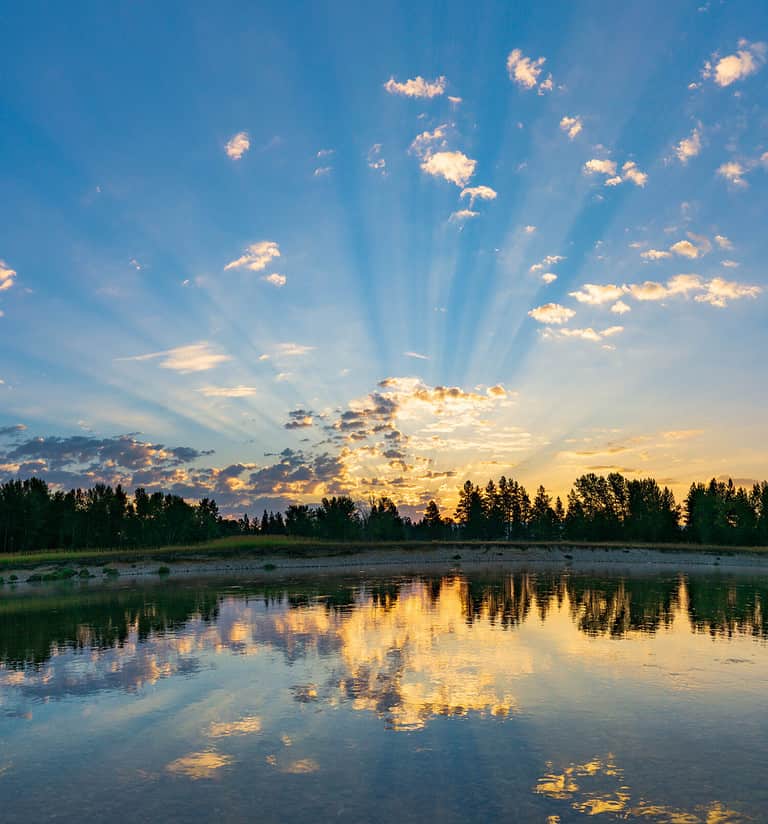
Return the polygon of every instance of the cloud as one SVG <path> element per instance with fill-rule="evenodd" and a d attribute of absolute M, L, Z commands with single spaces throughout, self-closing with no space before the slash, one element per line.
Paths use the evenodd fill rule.
<path fill-rule="evenodd" d="M 460 187 L 464 187 L 473 175 L 476 167 L 476 161 L 468 157 L 460 151 L 442 151 L 429 155 L 421 162 L 421 169 L 430 175 L 442 177 L 446 180 Z"/>
<path fill-rule="evenodd" d="M 218 387 L 214 386 L 202 387 L 198 391 L 206 397 L 227 398 L 239 398 L 252 396 L 257 393 L 256 387 L 241 385 L 230 387 Z"/>
<path fill-rule="evenodd" d="M 313 427 L 313 414 L 312 412 L 302 408 L 298 408 L 289 412 L 289 420 L 284 424 L 284 428 L 289 430 L 298 429 Z"/>
<path fill-rule="evenodd" d="M 558 276 L 553 273 L 545 273 L 541 275 L 541 280 L 547 284 L 550 284 L 556 280 Z"/>
<path fill-rule="evenodd" d="M 548 255 L 542 260 L 543 264 L 548 266 L 556 264 L 565 260 L 566 259 L 564 256 L 556 255 Z"/>
<path fill-rule="evenodd" d="M 407 351 L 403 353 L 406 357 L 423 360 L 430 360 L 429 356 L 412 351 Z"/>
<path fill-rule="evenodd" d="M 621 300 L 619 300 L 612 306 L 610 310 L 612 313 L 621 315 L 627 313 L 631 311 L 631 307 Z"/>
<path fill-rule="evenodd" d="M 653 249 L 650 249 L 641 253 L 641 257 L 650 260 L 655 260 L 666 259 L 672 257 L 672 253 L 670 251 Z"/>
<path fill-rule="evenodd" d="M 0 259 L 0 292 L 10 289 L 14 284 L 15 279 L 17 275 L 17 272 L 8 266 L 8 265 L 4 260 Z"/>
<path fill-rule="evenodd" d="M 537 228 L 536 226 L 532 225 L 526 225 L 524 228 L 524 232 L 527 234 L 532 234 L 536 232 Z"/>
<path fill-rule="evenodd" d="M 329 166 L 319 167 L 314 169 L 313 174 L 314 177 L 326 177 L 330 175 L 332 171 L 333 167 Z"/>
<path fill-rule="evenodd" d="M 762 293 L 762 287 L 730 281 L 717 277 L 708 281 L 695 274 L 680 274 L 671 278 L 664 284 L 652 281 L 626 286 L 626 292 L 638 301 L 660 301 L 678 295 L 687 296 L 691 293 L 699 292 L 694 299 L 698 302 L 708 303 L 719 308 L 727 307 L 728 301 L 744 298 L 755 298 Z"/>
<path fill-rule="evenodd" d="M 280 257 L 280 252 L 278 244 L 273 241 L 261 241 L 252 244 L 247 247 L 245 254 L 229 263 L 224 267 L 225 271 L 244 266 L 253 271 L 261 271 L 270 263 L 273 258 Z"/>
<path fill-rule="evenodd" d="M 537 85 L 547 58 L 541 57 L 534 60 L 524 56 L 520 49 L 514 49 L 508 55 L 506 64 L 510 79 L 523 89 L 534 89 Z M 553 89 L 551 74 L 539 86 L 539 93 Z"/>
<path fill-rule="evenodd" d="M 209 343 L 202 342 L 146 354 L 115 359 L 119 361 L 144 361 L 156 359 L 161 359 L 159 364 L 161 368 L 174 370 L 182 374 L 193 372 L 209 370 L 227 361 L 231 360 L 231 356 L 215 352 Z"/>
<path fill-rule="evenodd" d="M 547 324 L 562 324 L 566 322 L 575 315 L 575 311 L 556 303 L 548 303 L 533 309 L 528 312 L 529 316 L 540 323 Z"/>
<path fill-rule="evenodd" d="M 719 59 L 713 57 L 714 66 L 710 63 L 705 64 L 704 77 L 713 77 L 715 83 L 721 87 L 727 87 L 756 73 L 766 61 L 766 44 L 761 42 L 753 43 L 743 39 L 738 42 L 739 47 L 736 52 Z"/>
<path fill-rule="evenodd" d="M 572 141 L 583 129 L 583 122 L 579 116 L 570 117 L 568 116 L 564 116 L 559 123 L 561 130 L 565 132 Z"/>
<path fill-rule="evenodd" d="M 497 192 L 489 186 L 482 185 L 462 189 L 460 196 L 461 198 L 468 197 L 470 198 L 470 208 L 472 208 L 476 199 L 487 200 L 495 200 L 497 197 Z"/>
<path fill-rule="evenodd" d="M 622 167 L 623 175 L 623 180 L 628 180 L 640 187 L 644 187 L 647 181 L 648 177 L 647 173 L 641 172 L 634 161 L 626 161 Z"/>
<path fill-rule="evenodd" d="M 335 149 L 320 149 L 316 154 L 316 158 L 321 158 L 333 156 L 335 153 Z"/>
<path fill-rule="evenodd" d="M 452 105 L 452 106 L 456 107 L 462 103 L 463 101 L 461 97 L 455 96 L 448 96 L 448 98 L 447 98 Z"/>
<path fill-rule="evenodd" d="M 678 255 L 694 259 L 699 256 L 700 252 L 699 248 L 689 241 L 687 240 L 682 240 L 675 243 L 670 247 L 670 251 Z"/>
<path fill-rule="evenodd" d="M 284 342 L 276 345 L 275 350 L 276 355 L 281 356 L 279 355 L 290 357 L 299 357 L 307 354 L 315 349 L 315 347 L 291 342 Z"/>
<path fill-rule="evenodd" d="M 431 131 L 426 130 L 415 137 L 409 148 L 409 152 L 421 157 L 429 155 L 432 151 L 435 144 L 439 144 L 442 147 L 446 145 L 446 133 L 447 125 L 444 124 L 436 127 Z"/>
<path fill-rule="evenodd" d="M 602 174 L 612 176 L 616 176 L 616 163 L 617 162 L 605 159 L 589 159 L 584 165 L 584 171 L 589 174 Z"/>
<path fill-rule="evenodd" d="M 0 437 L 7 437 L 13 435 L 17 435 L 27 429 L 26 425 L 20 423 L 18 424 L 0 427 Z"/>
<path fill-rule="evenodd" d="M 738 162 L 733 161 L 729 161 L 722 164 L 717 170 L 717 174 L 724 178 L 733 185 L 739 187 L 746 187 L 748 184 L 744 177 L 748 170 Z"/>
<path fill-rule="evenodd" d="M 716 277 L 705 284 L 705 293 L 695 297 L 695 301 L 708 303 L 715 307 L 722 308 L 726 307 L 729 300 L 734 300 L 742 298 L 756 298 L 762 291 L 761 287 L 752 285 L 741 284 L 733 281 L 729 281 Z"/>
<path fill-rule="evenodd" d="M 277 273 L 272 273 L 261 278 L 266 282 L 274 286 L 279 288 L 283 287 L 287 283 L 287 279 L 284 275 Z"/>
<path fill-rule="evenodd" d="M 739 265 L 739 263 L 733 260 L 723 260 L 722 262 L 721 260 L 721 265 L 727 268 L 737 268 Z"/>
<path fill-rule="evenodd" d="M 612 284 L 600 285 L 588 283 L 583 285 L 582 289 L 568 294 L 573 297 L 579 302 L 592 305 L 600 305 L 614 301 L 621 297 L 625 292 L 625 288 Z"/>
<path fill-rule="evenodd" d="M 241 159 L 243 155 L 247 152 L 250 147 L 250 141 L 247 132 L 243 131 L 234 135 L 227 143 L 225 147 L 226 154 L 232 159 L 237 160 Z"/>
<path fill-rule="evenodd" d="M 386 174 L 386 160 L 381 155 L 382 144 L 377 143 L 372 145 L 367 156 L 367 163 L 369 168 L 380 171 L 382 174 Z"/>
<path fill-rule="evenodd" d="M 648 179 L 648 175 L 640 170 L 634 161 L 628 161 L 623 164 L 622 169 L 622 174 L 617 174 L 617 163 L 611 160 L 594 158 L 587 161 L 584 165 L 584 172 L 587 174 L 603 174 L 607 178 L 603 184 L 607 186 L 615 186 L 620 184 L 625 181 L 629 181 L 640 187 L 644 187 Z"/>
<path fill-rule="evenodd" d="M 700 152 L 701 148 L 701 139 L 699 130 L 695 127 L 690 136 L 681 140 L 675 148 L 675 153 L 682 164 L 686 164 L 690 158 L 697 156 Z"/>
<path fill-rule="evenodd" d="M 455 223 L 462 223 L 469 219 L 473 218 L 479 215 L 479 212 L 468 209 L 454 211 L 449 217 L 449 221 Z"/>
<path fill-rule="evenodd" d="M 605 339 L 613 336 L 622 332 L 625 327 L 619 326 L 613 326 L 602 330 L 596 330 L 591 327 L 583 328 L 566 328 L 555 330 L 551 330 L 551 334 L 555 334 L 560 337 L 569 338 L 574 338 L 594 342 L 601 342 Z"/>
<path fill-rule="evenodd" d="M 733 249 L 733 243 L 725 236 L 717 234 L 719 235 L 715 235 L 715 240 L 717 244 L 720 248 L 729 250 Z"/>
<path fill-rule="evenodd" d="M 446 78 L 441 76 L 432 81 L 426 81 L 421 75 L 403 82 L 397 82 L 392 76 L 383 86 L 388 93 L 405 96 L 413 98 L 425 98 L 430 99 L 443 94 L 446 87 Z"/>

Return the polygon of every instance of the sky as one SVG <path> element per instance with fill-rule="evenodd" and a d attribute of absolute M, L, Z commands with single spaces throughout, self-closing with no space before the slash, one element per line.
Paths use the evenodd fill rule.
<path fill-rule="evenodd" d="M 172 491 L 191 499 L 211 494 L 226 513 L 258 512 L 335 494 L 388 495 L 413 515 L 432 497 L 450 510 L 462 482 L 506 475 L 563 496 L 583 471 L 657 478 L 682 496 L 691 481 L 728 476 L 743 484 L 768 476 L 767 376 L 768 6 L 759 2 L 410 3 L 147 3 L 13 4 L 0 0 L 0 204 L 0 480 L 37 475 L 65 488 L 104 482 Z"/>

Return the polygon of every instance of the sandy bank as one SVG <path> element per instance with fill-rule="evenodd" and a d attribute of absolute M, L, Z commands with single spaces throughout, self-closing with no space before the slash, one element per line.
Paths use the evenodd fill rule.
<path fill-rule="evenodd" d="M 569 567 L 577 571 L 604 571 L 613 574 L 647 572 L 692 572 L 719 571 L 757 573 L 768 572 L 768 555 L 736 550 L 716 554 L 685 550 L 660 550 L 645 548 L 550 546 L 454 545 L 430 548 L 375 548 L 352 552 L 314 553 L 302 556 L 279 553 L 261 555 L 257 557 L 202 557 L 171 561 L 146 560 L 135 563 L 111 562 L 107 565 L 86 565 L 93 577 L 90 582 L 109 579 L 104 568 L 117 570 L 119 579 L 157 577 L 160 566 L 169 568 L 171 576 L 213 577 L 228 576 L 250 578 L 314 577 L 334 575 L 371 575 L 380 576 L 422 573 L 435 575 L 460 569 L 468 571 L 493 568 L 500 570 L 550 566 Z M 16 575 L 16 584 L 28 587 L 47 587 L 51 582 L 26 582 L 31 575 L 48 573 L 57 567 L 48 565 L 34 569 L 3 570 L 5 581 Z"/>

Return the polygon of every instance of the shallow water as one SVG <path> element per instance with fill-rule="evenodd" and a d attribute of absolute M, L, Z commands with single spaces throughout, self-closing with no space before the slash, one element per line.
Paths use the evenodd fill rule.
<path fill-rule="evenodd" d="M 768 576 L 584 575 L 570 571 L 518 573 L 332 580 L 273 583 L 174 581 L 151 585 L 117 584 L 111 588 L 68 584 L 27 593 L 0 590 L 0 819 L 12 821 L 491 821 L 575 822 L 589 820 L 687 823 L 768 820 L 768 720 L 765 709 L 768 681 Z"/>

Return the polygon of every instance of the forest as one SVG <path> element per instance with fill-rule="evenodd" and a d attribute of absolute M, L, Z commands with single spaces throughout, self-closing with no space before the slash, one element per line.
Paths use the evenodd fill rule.
<path fill-rule="evenodd" d="M 284 512 L 266 512 L 252 519 L 246 514 L 238 519 L 222 517 L 213 498 L 191 503 L 179 496 L 137 488 L 131 496 L 121 486 L 95 485 L 90 489 L 54 490 L 41 478 L 8 481 L 0 485 L 0 552 L 8 553 L 50 549 L 145 547 L 192 544 L 235 535 L 282 535 L 340 541 L 449 541 L 453 540 L 630 542 L 659 543 L 682 542 L 723 545 L 768 546 L 768 482 L 736 487 L 732 480 L 692 484 L 684 501 L 678 505 L 672 492 L 651 478 L 629 479 L 616 472 L 605 476 L 589 473 L 576 478 L 564 504 L 539 485 L 532 499 L 523 485 L 504 476 L 481 487 L 468 480 L 459 491 L 458 503 L 452 515 L 441 512 L 435 500 L 430 500 L 418 521 L 402 515 L 390 497 L 378 497 L 362 503 L 344 495 L 323 498 L 319 505 L 290 504 Z"/>

